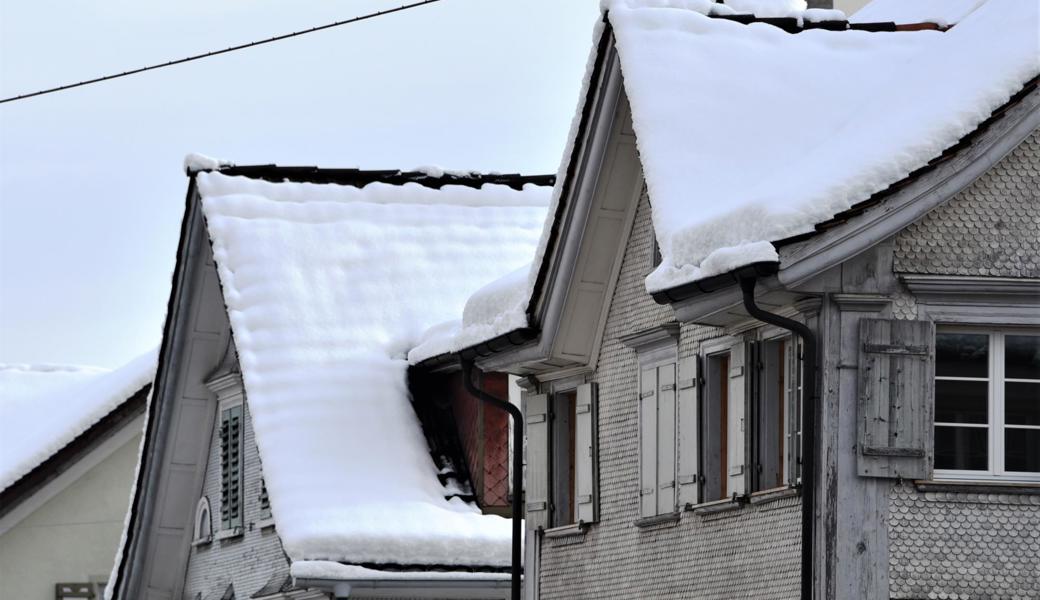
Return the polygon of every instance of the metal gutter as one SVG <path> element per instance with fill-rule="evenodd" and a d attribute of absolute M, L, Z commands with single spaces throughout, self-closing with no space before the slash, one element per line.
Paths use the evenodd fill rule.
<path fill-rule="evenodd" d="M 509 586 L 509 580 L 499 578 L 477 579 L 423 579 L 419 578 L 397 579 L 360 579 L 342 580 L 323 578 L 295 578 L 295 585 L 300 588 L 325 590 L 338 600 L 349 598 L 353 595 L 368 597 L 375 595 L 382 598 L 415 598 L 418 592 L 441 591 L 444 598 L 463 599 L 486 599 L 503 593 Z"/>
<path fill-rule="evenodd" d="M 521 507 L 523 484 L 523 459 L 524 421 L 522 413 L 519 408 L 505 400 L 498 399 L 474 384 L 472 377 L 474 368 L 472 360 L 460 359 L 463 375 L 463 380 L 467 392 L 488 404 L 507 412 L 513 420 L 513 430 L 514 436 L 513 445 L 512 478 L 513 492 L 511 502 L 512 517 L 511 596 L 512 600 L 521 600 L 522 570 L 522 549 L 523 521 Z"/>

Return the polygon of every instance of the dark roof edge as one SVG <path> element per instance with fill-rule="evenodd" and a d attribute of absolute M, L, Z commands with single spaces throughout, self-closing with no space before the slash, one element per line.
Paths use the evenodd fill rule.
<path fill-rule="evenodd" d="M 436 563 L 429 564 L 417 563 L 382 563 L 333 561 L 345 566 L 354 566 L 377 571 L 388 572 L 412 573 L 417 572 L 457 572 L 480 573 L 509 573 L 511 569 L 510 565 L 505 566 L 485 565 L 456 565 Z M 311 562 L 305 559 L 292 562 Z"/>
<path fill-rule="evenodd" d="M 844 224 L 847 220 L 860 215 L 869 209 L 881 203 L 934 169 L 952 159 L 970 146 L 972 141 L 981 135 L 1006 114 L 1008 110 L 1014 106 L 1040 86 L 1040 75 L 1029 81 L 1005 103 L 974 129 L 925 165 L 881 191 L 824 221 L 814 225 L 814 231 L 771 242 L 777 249 L 796 243 L 808 240 L 821 233 Z M 746 269 L 753 266 L 759 275 L 771 275 L 777 273 L 779 263 L 754 263 L 729 272 L 656 292 L 651 295 L 658 304 L 667 304 L 679 302 L 699 295 L 708 294 L 736 284 L 742 276 L 750 274 Z M 767 264 L 778 265 L 771 273 L 761 272 L 761 265 Z"/>
<path fill-rule="evenodd" d="M 204 169 L 192 173 L 215 172 L 230 176 L 242 176 L 277 183 L 288 181 L 299 183 L 332 184 L 360 187 L 373 183 L 383 183 L 393 185 L 413 183 L 436 189 L 449 185 L 455 185 L 478 188 L 486 184 L 507 186 L 518 190 L 529 184 L 539 186 L 551 186 L 555 184 L 556 175 L 533 175 L 446 172 L 436 175 L 421 171 L 344 169 L 338 168 L 323 168 L 312 166 L 283 166 L 269 164 L 263 165 L 228 166 L 217 169 Z"/>
<path fill-rule="evenodd" d="M 741 279 L 749 277 L 763 277 L 776 274 L 779 270 L 779 263 L 774 261 L 751 263 L 733 270 L 713 276 L 652 293 L 652 298 L 659 304 L 670 304 L 704 294 L 709 294 L 738 284 Z"/>
<path fill-rule="evenodd" d="M 452 352 L 443 353 L 423 360 L 412 366 L 423 371 L 452 370 L 459 367 L 459 360 L 477 360 L 511 348 L 522 346 L 537 339 L 540 333 L 539 328 L 525 327 L 512 330 L 483 342 Z"/>
<path fill-rule="evenodd" d="M 57 478 L 144 412 L 151 386 L 147 383 L 75 438 L 16 481 L 0 492 L 0 518 L 8 514 L 19 505 Z"/>
<path fill-rule="evenodd" d="M 138 464 L 122 542 L 117 551 L 117 564 L 110 582 L 113 600 L 125 598 L 122 594 L 128 581 L 127 567 L 137 549 L 140 520 L 138 509 L 147 493 L 146 481 L 151 473 L 148 461 L 156 443 L 153 432 L 158 425 L 160 394 L 165 385 L 165 366 L 169 358 L 171 341 L 170 336 L 176 317 L 176 307 L 184 276 L 184 260 L 190 244 L 189 233 L 193 203 L 196 196 L 196 173 L 190 173 L 188 186 L 185 198 L 185 209 L 182 219 L 174 268 L 155 374 L 152 385 L 153 399 L 151 409 L 147 412 Z"/>

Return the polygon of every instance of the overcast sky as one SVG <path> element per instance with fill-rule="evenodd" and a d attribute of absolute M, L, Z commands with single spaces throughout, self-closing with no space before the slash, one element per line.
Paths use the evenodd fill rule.
<path fill-rule="evenodd" d="M 116 367 L 160 342 L 187 182 L 180 165 L 186 152 L 199 152 L 245 164 L 267 163 L 386 169 L 433 165 L 464 169 L 533 173 L 555 173 L 573 113 L 597 15 L 597 0 L 444 0 L 432 5 L 228 55 L 57 94 L 0 105 L 0 362 L 89 364 Z M 5 97 L 305 28 L 403 4 L 406 0 L 248 0 L 185 0 L 161 3 L 120 0 L 0 0 L 0 95 Z"/>

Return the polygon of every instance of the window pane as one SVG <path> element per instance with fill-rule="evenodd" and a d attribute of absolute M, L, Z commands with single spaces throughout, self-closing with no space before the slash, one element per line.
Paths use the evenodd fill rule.
<path fill-rule="evenodd" d="M 1015 382 L 1005 384 L 1005 423 L 1015 425 L 1040 425 L 1040 383 L 1032 383 Z"/>
<path fill-rule="evenodd" d="M 1005 340 L 1005 377 L 1020 379 L 1040 379 L 1040 336 L 1022 335 L 1006 335 Z"/>
<path fill-rule="evenodd" d="M 988 424 L 988 382 L 982 381 L 958 381 L 936 380 L 936 422 Z"/>
<path fill-rule="evenodd" d="M 1040 472 L 1040 430 L 1034 429 L 1005 429 L 1005 470 L 1017 472 Z"/>
<path fill-rule="evenodd" d="M 988 377 L 988 334 L 940 333 L 936 335 L 936 375 L 941 376 L 970 377 Z"/>
<path fill-rule="evenodd" d="M 935 468 L 949 470 L 988 470 L 988 428 L 936 426 L 935 431 Z"/>

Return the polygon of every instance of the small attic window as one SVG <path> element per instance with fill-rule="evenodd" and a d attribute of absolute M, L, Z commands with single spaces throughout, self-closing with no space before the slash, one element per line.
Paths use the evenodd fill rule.
<path fill-rule="evenodd" d="M 193 546 L 197 546 L 210 543 L 212 540 L 212 527 L 211 508 L 207 497 L 203 496 L 199 501 L 197 505 L 195 517 Z"/>

